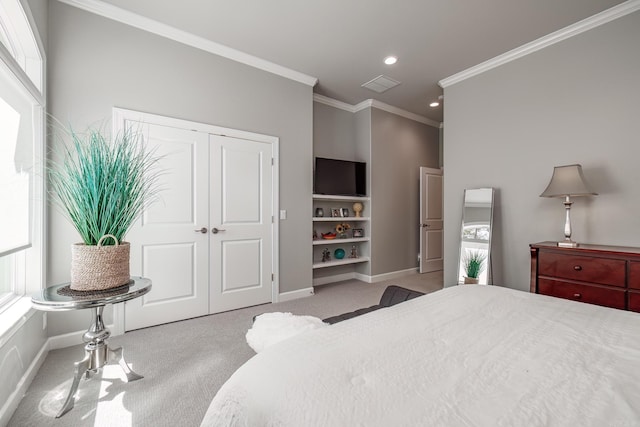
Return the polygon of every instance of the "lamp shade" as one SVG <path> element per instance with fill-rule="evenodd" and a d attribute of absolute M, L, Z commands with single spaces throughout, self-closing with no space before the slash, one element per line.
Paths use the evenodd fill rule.
<path fill-rule="evenodd" d="M 539 196 L 544 197 L 556 197 L 577 196 L 598 195 L 590 189 L 584 177 L 581 164 L 574 164 L 572 165 L 558 166 L 554 167 L 552 178 L 544 192 Z"/>

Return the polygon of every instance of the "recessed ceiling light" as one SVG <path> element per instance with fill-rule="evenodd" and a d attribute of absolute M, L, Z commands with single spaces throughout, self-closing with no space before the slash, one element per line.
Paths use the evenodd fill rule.
<path fill-rule="evenodd" d="M 429 104 L 430 107 L 434 108 L 439 106 L 441 104 L 437 101 L 434 101 Z"/>
<path fill-rule="evenodd" d="M 384 63 L 388 65 L 392 65 L 396 63 L 398 59 L 397 57 L 393 56 L 389 56 L 384 59 Z"/>

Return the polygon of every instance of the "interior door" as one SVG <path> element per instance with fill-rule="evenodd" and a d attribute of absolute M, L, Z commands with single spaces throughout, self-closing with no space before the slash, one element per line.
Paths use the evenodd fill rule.
<path fill-rule="evenodd" d="M 210 135 L 211 188 L 210 192 L 211 240 L 210 273 L 211 277 L 210 300 L 210 312 L 214 313 L 272 301 L 272 264 L 273 260 L 272 241 L 274 215 L 272 199 L 273 187 L 272 144 L 239 138 Z"/>
<path fill-rule="evenodd" d="M 443 178 L 441 169 L 420 167 L 420 264 L 419 269 L 420 273 L 425 273 L 435 271 L 443 270 Z"/>
<path fill-rule="evenodd" d="M 160 200 L 147 209 L 127 237 L 131 244 L 131 274 L 152 278 L 152 291 L 142 297 L 125 303 L 125 329 L 130 330 L 208 314 L 209 278 L 209 234 L 207 229 L 209 221 L 208 191 L 209 163 L 208 134 L 154 123 L 131 122 L 125 121 L 124 125 L 140 131 L 145 135 L 145 144 L 161 156 L 160 167 L 162 172 L 160 185 L 162 189 Z"/>

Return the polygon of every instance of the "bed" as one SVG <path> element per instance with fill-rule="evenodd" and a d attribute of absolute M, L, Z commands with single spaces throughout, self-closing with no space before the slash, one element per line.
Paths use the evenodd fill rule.
<path fill-rule="evenodd" d="M 202 426 L 324 426 L 428 426 L 432 427 L 501 426 L 559 426 L 640 427 L 640 314 L 607 308 L 493 286 L 466 285 L 452 287 L 327 327 L 307 332 L 267 348 L 248 361 L 232 375 L 215 396 L 202 422 Z"/>

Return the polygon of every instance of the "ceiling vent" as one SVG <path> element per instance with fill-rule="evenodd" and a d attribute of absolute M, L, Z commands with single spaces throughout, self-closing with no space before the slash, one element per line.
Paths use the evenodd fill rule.
<path fill-rule="evenodd" d="M 378 93 L 382 93 L 400 84 L 400 82 L 393 79 L 387 76 L 381 75 L 363 84 L 362 83 L 362 87 L 372 90 Z"/>

